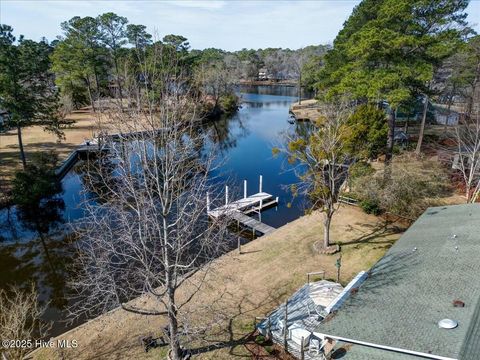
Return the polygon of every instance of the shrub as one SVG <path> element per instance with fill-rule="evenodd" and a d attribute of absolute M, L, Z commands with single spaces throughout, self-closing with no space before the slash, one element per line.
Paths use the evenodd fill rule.
<path fill-rule="evenodd" d="M 369 214 L 378 215 L 381 213 L 381 209 L 379 205 L 378 201 L 370 199 L 365 199 L 360 202 L 360 206 L 365 213 Z"/>
<path fill-rule="evenodd" d="M 25 170 L 16 171 L 13 183 L 12 195 L 14 203 L 19 205 L 26 206 L 39 203 L 42 198 L 46 197 L 50 197 L 61 191 L 61 186 L 56 177 L 55 170 L 58 158 L 54 153 L 37 153 L 32 156 L 32 160 L 27 166 Z"/>
<path fill-rule="evenodd" d="M 379 210 L 410 218 L 417 218 L 427 207 L 438 204 L 438 198 L 444 195 L 450 189 L 445 185 L 449 182 L 445 171 L 438 162 L 431 160 L 418 160 L 412 157 L 406 156 L 398 156 L 393 162 L 389 169 L 391 175 L 385 176 L 384 171 L 380 171 L 372 175 L 365 175 L 354 180 L 352 185 L 353 191 L 360 200 L 362 209 L 372 213 Z"/>
<path fill-rule="evenodd" d="M 257 335 L 255 339 L 255 342 L 260 345 L 264 344 L 266 339 L 265 338 L 263 335 Z"/>
<path fill-rule="evenodd" d="M 387 142 L 387 138 L 388 128 L 385 113 L 384 111 L 371 104 L 365 104 L 357 107 L 355 111 L 348 120 L 345 129 L 345 136 L 344 140 L 346 149 L 349 153 L 354 154 L 357 158 L 370 159 L 376 158 L 385 153 Z"/>
<path fill-rule="evenodd" d="M 221 108 L 223 112 L 227 114 L 231 114 L 235 112 L 238 108 L 238 97 L 234 94 L 227 94 L 229 95 L 224 95 L 220 97 L 219 103 Z"/>
<path fill-rule="evenodd" d="M 371 175 L 376 172 L 375 171 L 372 166 L 368 163 L 364 161 L 360 161 L 355 163 L 350 167 L 349 172 L 350 179 L 354 180 L 355 179 L 363 176 L 367 176 Z"/>

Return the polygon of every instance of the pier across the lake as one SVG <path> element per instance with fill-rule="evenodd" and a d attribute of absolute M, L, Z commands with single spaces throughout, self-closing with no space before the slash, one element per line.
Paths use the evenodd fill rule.
<path fill-rule="evenodd" d="M 268 193 L 262 191 L 262 185 L 263 179 L 260 175 L 259 192 L 249 196 L 247 196 L 247 183 L 245 179 L 244 184 L 244 197 L 235 201 L 229 202 L 229 196 L 228 185 L 225 190 L 225 204 L 211 210 L 210 201 L 207 195 L 207 212 L 212 218 L 227 217 L 237 222 L 237 224 L 250 229 L 254 232 L 265 234 L 270 233 L 276 229 L 268 225 L 247 215 L 253 212 L 258 213 L 261 220 L 261 211 L 274 205 L 278 205 L 278 198 Z"/>

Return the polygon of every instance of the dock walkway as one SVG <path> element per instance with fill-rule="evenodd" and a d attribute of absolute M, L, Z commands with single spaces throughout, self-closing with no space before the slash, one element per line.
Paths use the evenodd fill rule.
<path fill-rule="evenodd" d="M 251 217 L 246 215 L 239 211 L 233 211 L 235 212 L 231 212 L 228 216 L 232 219 L 236 221 L 244 226 L 248 227 L 257 232 L 261 233 L 265 235 L 275 231 L 275 228 L 272 227 L 255 219 Z"/>
<path fill-rule="evenodd" d="M 249 196 L 247 196 L 247 184 L 245 179 L 244 184 L 244 197 L 235 201 L 229 202 L 228 197 L 228 186 L 225 190 L 225 204 L 214 209 L 210 209 L 210 202 L 207 195 L 207 212 L 209 216 L 213 218 L 226 217 L 237 222 L 237 224 L 251 229 L 254 233 L 257 232 L 264 235 L 272 232 L 276 229 L 268 225 L 247 215 L 248 214 L 253 212 L 258 213 L 261 221 L 261 211 L 271 206 L 278 204 L 278 198 L 268 193 L 262 191 L 262 176 L 260 176 L 259 192 Z"/>

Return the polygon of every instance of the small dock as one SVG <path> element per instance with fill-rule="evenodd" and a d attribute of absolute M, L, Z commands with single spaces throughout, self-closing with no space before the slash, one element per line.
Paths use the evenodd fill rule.
<path fill-rule="evenodd" d="M 270 207 L 278 204 L 278 198 L 268 193 L 262 191 L 263 176 L 260 176 L 259 187 L 259 192 L 249 196 L 247 196 L 247 181 L 244 179 L 244 198 L 235 201 L 229 202 L 228 195 L 228 185 L 225 190 L 225 204 L 211 210 L 210 201 L 207 195 L 207 211 L 209 216 L 213 218 L 226 217 L 230 218 L 232 221 L 236 221 L 238 225 L 251 229 L 255 233 L 257 232 L 264 235 L 272 232 L 276 229 L 262 222 L 261 221 L 261 212 Z M 248 215 L 246 215 L 251 213 L 258 213 L 259 221 Z"/>
<path fill-rule="evenodd" d="M 100 148 L 97 143 L 92 143 L 88 142 L 81 145 L 71 152 L 67 159 L 63 161 L 59 168 L 56 169 L 55 173 L 57 177 L 61 180 L 72 168 L 79 160 L 87 158 L 91 155 L 95 155 L 99 153 L 108 151 L 108 149 L 105 145 Z"/>

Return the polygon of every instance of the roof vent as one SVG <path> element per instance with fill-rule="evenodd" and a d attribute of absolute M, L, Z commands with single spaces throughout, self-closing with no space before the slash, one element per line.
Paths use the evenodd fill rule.
<path fill-rule="evenodd" d="M 438 324 L 439 328 L 448 329 L 453 329 L 457 327 L 458 326 L 458 322 L 454 320 L 450 319 L 443 319 L 438 322 Z"/>

